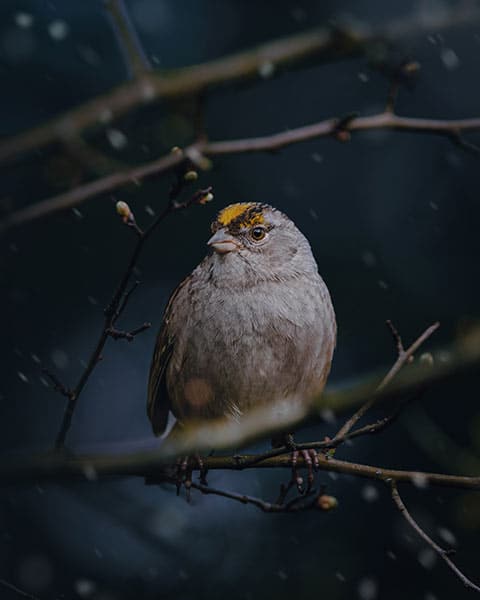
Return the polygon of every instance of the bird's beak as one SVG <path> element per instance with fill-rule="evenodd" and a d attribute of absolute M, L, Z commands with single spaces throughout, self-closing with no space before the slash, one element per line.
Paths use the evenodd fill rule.
<path fill-rule="evenodd" d="M 220 254 L 224 254 L 229 252 L 236 251 L 240 248 L 240 244 L 229 234 L 227 233 L 225 229 L 220 229 L 208 240 L 207 245 L 211 246 L 216 252 Z"/>

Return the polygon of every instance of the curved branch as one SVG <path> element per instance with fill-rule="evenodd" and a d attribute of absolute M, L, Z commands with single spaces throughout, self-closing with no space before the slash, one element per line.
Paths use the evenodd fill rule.
<path fill-rule="evenodd" d="M 398 357 L 396 361 L 378 386 L 376 391 L 380 392 L 386 388 L 398 373 L 413 356 L 420 347 L 440 326 L 438 321 L 425 330 L 410 346 L 406 351 L 404 348 L 401 339 L 397 331 L 390 321 L 386 321 L 393 333 L 397 345 Z M 378 398 L 375 394 L 352 415 L 341 428 L 334 438 L 343 438 L 352 428 L 376 402 Z"/>
<path fill-rule="evenodd" d="M 381 29 L 376 30 L 363 26 L 355 28 L 351 23 L 341 29 L 319 28 L 266 43 L 252 49 L 209 62 L 172 71 L 144 73 L 138 75 L 136 79 L 123 84 L 103 95 L 93 99 L 43 124 L 0 143 L 0 163 L 12 159 L 21 154 L 73 136 L 77 136 L 88 128 L 102 123 L 106 118 L 113 119 L 135 108 L 160 99 L 168 99 L 199 94 L 209 88 L 220 85 L 258 77 L 266 63 L 274 72 L 285 66 L 300 65 L 311 57 L 324 58 L 355 56 L 361 54 L 371 43 L 380 40 L 395 41 L 458 25 L 469 25 L 480 19 L 480 9 L 470 6 L 462 6 L 451 11 L 442 11 L 437 14 L 433 13 L 427 19 L 416 13 L 383 25 Z"/>
<path fill-rule="evenodd" d="M 273 152 L 296 143 L 337 134 L 342 119 L 331 118 L 313 124 L 271 135 L 235 140 L 211 142 L 201 140 L 185 148 L 183 153 L 171 153 L 148 163 L 95 180 L 58 195 L 31 205 L 12 213 L 0 221 L 0 231 L 40 218 L 54 212 L 74 207 L 95 196 L 112 191 L 130 183 L 136 183 L 150 176 L 168 172 L 177 166 L 190 155 L 214 156 L 261 152 Z M 347 124 L 342 126 L 342 131 L 354 132 L 380 129 L 435 134 L 456 140 L 462 132 L 480 130 L 480 118 L 456 120 L 445 120 L 402 117 L 387 111 L 374 115 L 349 119 Z"/>
<path fill-rule="evenodd" d="M 447 565 L 466 587 L 480 593 L 480 588 L 467 577 L 464 574 L 455 564 L 450 557 L 450 553 L 438 545 L 418 524 L 412 517 L 399 494 L 395 480 L 390 483 L 392 499 L 400 513 L 421 538 L 445 561 Z"/>

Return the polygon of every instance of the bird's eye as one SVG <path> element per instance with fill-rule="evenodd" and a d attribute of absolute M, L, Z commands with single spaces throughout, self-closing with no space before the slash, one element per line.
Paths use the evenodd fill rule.
<path fill-rule="evenodd" d="M 266 234 L 266 230 L 262 227 L 255 227 L 251 229 L 250 234 L 253 240 L 258 241 L 262 240 L 265 236 Z"/>

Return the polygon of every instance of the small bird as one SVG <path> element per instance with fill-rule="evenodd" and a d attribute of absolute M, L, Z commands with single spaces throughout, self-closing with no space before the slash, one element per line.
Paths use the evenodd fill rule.
<path fill-rule="evenodd" d="M 320 275 L 308 241 L 291 220 L 280 211 L 267 204 L 249 202 L 233 204 L 220 211 L 211 227 L 213 234 L 207 243 L 211 251 L 174 291 L 167 305 L 155 348 L 149 376 L 147 410 L 155 435 L 161 435 L 166 430 L 169 410 L 180 423 L 223 417 L 238 420 L 250 409 L 292 397 L 303 398 L 308 402 L 323 390 L 329 372 L 336 340 L 336 320 L 329 292 Z"/>

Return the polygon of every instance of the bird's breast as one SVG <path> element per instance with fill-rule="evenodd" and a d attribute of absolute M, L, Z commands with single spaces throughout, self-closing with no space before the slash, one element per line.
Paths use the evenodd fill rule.
<path fill-rule="evenodd" d="M 189 317 L 184 324 L 174 357 L 175 373 L 169 373 L 175 383 L 177 412 L 184 416 L 192 415 L 200 417 L 230 414 L 238 415 L 251 407 L 296 393 L 313 393 L 322 385 L 329 367 L 335 341 L 334 317 L 328 292 L 320 278 L 314 281 L 295 281 L 288 286 L 271 283 L 228 293 L 213 286 L 204 286 L 192 294 Z"/>

